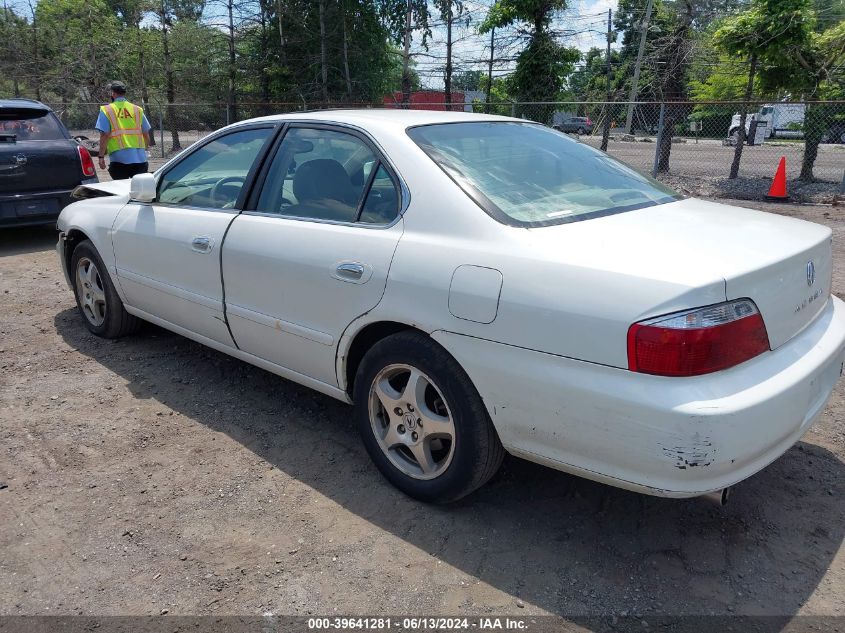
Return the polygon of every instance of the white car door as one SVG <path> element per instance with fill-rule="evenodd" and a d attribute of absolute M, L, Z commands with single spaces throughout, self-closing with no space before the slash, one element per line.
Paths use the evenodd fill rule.
<path fill-rule="evenodd" d="M 263 187 L 255 191 L 248 207 L 232 224 L 223 246 L 223 271 L 227 314 L 232 333 L 240 349 L 281 366 L 336 387 L 335 353 L 341 334 L 354 319 L 377 306 L 383 294 L 390 264 L 402 232 L 400 183 L 392 169 L 363 135 L 339 127 L 293 124 L 285 132 L 262 175 Z"/>
<path fill-rule="evenodd" d="M 220 250 L 226 230 L 238 213 L 239 201 L 247 199 L 244 184 L 252 177 L 261 154 L 276 130 L 273 125 L 248 127 L 223 134 L 197 147 L 159 177 L 157 198 L 153 204 L 129 203 L 120 212 L 113 227 L 113 240 L 118 280 L 130 306 L 200 335 L 229 345 L 233 344 L 224 317 L 220 262 Z"/>

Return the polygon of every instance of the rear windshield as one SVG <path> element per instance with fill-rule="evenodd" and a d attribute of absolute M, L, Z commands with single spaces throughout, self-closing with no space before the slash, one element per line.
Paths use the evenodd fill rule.
<path fill-rule="evenodd" d="M 679 195 L 661 184 L 635 171 L 604 153 L 554 130 L 537 124 L 512 122 L 479 122 L 429 125 L 410 128 L 408 134 L 464 191 L 498 221 L 519 226 L 541 226 L 582 220 L 670 202 L 679 199 Z"/>
<path fill-rule="evenodd" d="M 0 110 L 0 135 L 7 136 L 14 135 L 17 141 L 32 140 L 55 140 L 64 139 L 65 137 L 56 118 L 52 114 L 39 110 Z"/>

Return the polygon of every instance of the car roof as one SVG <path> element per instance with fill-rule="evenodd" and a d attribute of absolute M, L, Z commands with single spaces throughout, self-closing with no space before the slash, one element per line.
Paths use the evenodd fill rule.
<path fill-rule="evenodd" d="M 364 127 L 368 127 L 374 124 L 381 126 L 389 126 L 403 129 L 414 126 L 447 123 L 490 121 L 524 122 L 520 119 L 486 114 L 462 112 L 402 109 L 386 107 L 382 108 L 322 110 L 295 112 L 253 119 L 250 121 L 263 120 L 283 121 L 288 120 L 303 120 L 342 123 Z M 461 107 L 457 103 L 455 107 Z"/>
<path fill-rule="evenodd" d="M 5 99 L 0 99 L 0 108 L 9 109 L 28 109 L 44 111 L 51 111 L 50 107 L 36 100 L 27 98 L 9 98 Z"/>

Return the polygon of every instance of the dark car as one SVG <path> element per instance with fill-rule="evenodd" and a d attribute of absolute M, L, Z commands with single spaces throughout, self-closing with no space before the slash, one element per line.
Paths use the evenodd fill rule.
<path fill-rule="evenodd" d="M 591 133 L 593 128 L 593 124 L 589 117 L 564 117 L 560 122 L 554 126 L 557 129 L 562 132 L 575 133 L 582 135 Z"/>
<path fill-rule="evenodd" d="M 0 227 L 45 224 L 54 222 L 62 208 L 71 202 L 71 193 L 76 186 L 98 181 L 94 164 L 90 152 L 76 141 L 49 107 L 37 101 L 26 99 L 1 99 L 0 104 Z"/>

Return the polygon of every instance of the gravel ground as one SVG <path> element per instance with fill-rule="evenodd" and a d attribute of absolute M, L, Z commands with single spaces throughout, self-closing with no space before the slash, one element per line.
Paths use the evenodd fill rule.
<path fill-rule="evenodd" d="M 627 613 L 645 618 L 660 614 L 845 615 L 845 506 L 842 495 L 845 478 L 845 386 L 840 384 L 821 419 L 801 442 L 770 467 L 736 487 L 730 506 L 720 510 L 701 500 L 675 501 L 642 496 L 583 480 L 510 457 L 488 486 L 456 505 L 433 508 L 408 499 L 387 484 L 370 463 L 352 427 L 347 406 L 157 328 L 114 342 L 97 339 L 84 329 L 53 252 L 54 234 L 38 230 L 7 230 L 0 237 L 0 615 L 37 614 L 443 614 L 589 615 Z M 845 294 L 845 216 L 833 207 L 758 206 L 828 224 L 835 230 L 835 293 Z"/>

